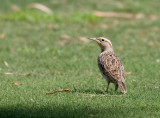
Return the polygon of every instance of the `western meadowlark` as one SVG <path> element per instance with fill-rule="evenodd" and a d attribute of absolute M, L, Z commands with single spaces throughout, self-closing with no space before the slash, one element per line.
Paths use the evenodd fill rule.
<path fill-rule="evenodd" d="M 100 46 L 101 50 L 101 52 L 99 56 L 98 57 L 98 66 L 102 75 L 107 81 L 108 84 L 107 87 L 106 91 L 108 92 L 108 90 L 110 82 L 113 83 L 114 83 L 115 87 L 115 92 L 118 88 L 119 85 L 121 90 L 124 93 L 128 92 L 127 91 L 125 84 L 125 76 L 124 69 L 123 65 L 120 60 L 116 55 L 114 52 L 111 41 L 106 38 L 100 37 L 96 38 L 89 38 L 89 39 L 96 41 L 99 46 Z"/>

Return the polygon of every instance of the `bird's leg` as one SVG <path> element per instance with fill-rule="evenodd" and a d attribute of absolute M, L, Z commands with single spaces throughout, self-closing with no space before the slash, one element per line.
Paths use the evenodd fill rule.
<path fill-rule="evenodd" d="M 118 88 L 118 84 L 115 84 L 115 90 L 116 92 Z"/>
<path fill-rule="evenodd" d="M 108 83 L 107 87 L 106 92 L 108 92 L 110 81 L 106 82 Z"/>

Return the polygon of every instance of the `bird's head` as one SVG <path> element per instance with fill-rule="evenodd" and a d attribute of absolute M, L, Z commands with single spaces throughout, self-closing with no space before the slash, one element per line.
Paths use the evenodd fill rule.
<path fill-rule="evenodd" d="M 102 51 L 113 51 L 112 44 L 110 40 L 106 38 L 102 37 L 99 37 L 95 38 L 88 38 L 95 41 L 97 42 L 97 43 L 100 47 Z"/>

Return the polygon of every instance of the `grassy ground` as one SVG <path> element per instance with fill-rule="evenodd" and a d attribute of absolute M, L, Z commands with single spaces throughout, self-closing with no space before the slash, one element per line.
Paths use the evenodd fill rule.
<path fill-rule="evenodd" d="M 39 0 L 39 2 L 49 7 L 53 12 L 53 14 L 47 14 L 37 10 L 31 9 L 25 9 L 26 5 L 38 1 L 34 0 L 6 0 L 4 1 L 0 0 L 4 4 L 0 4 L 0 118 L 11 117 L 49 117 L 62 118 L 67 117 L 84 118 L 91 117 L 104 118 L 108 117 L 113 118 L 143 117 L 154 118 L 160 116 L 160 73 L 160 64 L 158 59 L 160 59 L 160 37 L 159 33 L 160 29 L 159 15 L 160 7 L 158 0 L 122 0 L 121 2 L 114 0 L 91 1 L 87 0 L 83 1 L 67 0 L 47 0 L 49 1 Z M 110 85 L 109 93 L 105 93 L 106 83 L 100 74 L 97 65 L 97 57 L 100 52 L 99 48 L 94 42 L 82 41 L 78 37 L 97 37 L 99 36 L 108 37 L 112 42 L 116 53 L 121 59 L 124 65 L 126 72 L 132 72 L 132 74 L 126 76 L 126 81 L 128 93 L 122 97 L 114 95 L 121 95 L 120 90 L 114 93 L 114 86 Z M 92 13 L 96 10 L 106 12 L 110 11 L 119 13 L 121 12 L 138 14 L 139 13 L 144 14 L 143 18 L 136 19 L 116 18 L 99 18 Z M 47 92 L 51 92 L 55 90 L 70 88 L 71 93 L 58 93 L 50 95 L 46 95 Z M 20 9 L 16 12 L 15 5 Z M 101 96 L 99 95 L 112 95 L 114 96 Z"/>

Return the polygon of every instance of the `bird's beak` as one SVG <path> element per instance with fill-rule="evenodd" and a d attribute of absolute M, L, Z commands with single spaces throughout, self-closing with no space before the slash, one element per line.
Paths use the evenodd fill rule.
<path fill-rule="evenodd" d="M 96 38 L 89 38 L 87 39 L 93 40 L 99 43 L 101 42 Z"/>

